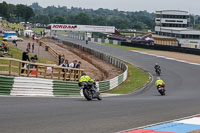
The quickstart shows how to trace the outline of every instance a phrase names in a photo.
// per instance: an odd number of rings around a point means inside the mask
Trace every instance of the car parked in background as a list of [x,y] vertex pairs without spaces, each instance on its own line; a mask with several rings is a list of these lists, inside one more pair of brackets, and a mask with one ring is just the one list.
[[23,41],[23,39],[16,36],[10,36],[3,38],[3,41]]

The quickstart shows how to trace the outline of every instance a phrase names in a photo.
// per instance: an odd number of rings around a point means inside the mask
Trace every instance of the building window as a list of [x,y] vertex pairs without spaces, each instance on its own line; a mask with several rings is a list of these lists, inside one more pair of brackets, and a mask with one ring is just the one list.
[[165,22],[176,22],[176,20],[165,20]]

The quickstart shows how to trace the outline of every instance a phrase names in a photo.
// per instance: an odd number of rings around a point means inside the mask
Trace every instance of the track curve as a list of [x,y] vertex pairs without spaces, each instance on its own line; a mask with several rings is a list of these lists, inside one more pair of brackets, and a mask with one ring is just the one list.
[[192,115],[199,114],[200,110],[200,89],[199,85],[200,73],[200,66],[169,60],[120,49],[101,45],[89,42],[86,46],[85,42],[65,37],[67,41],[74,42],[99,51],[114,56],[132,64],[134,64],[151,73],[154,74],[153,67],[156,61],[161,65],[162,71],[161,77],[166,82],[167,96],[164,97],[160,96],[154,86],[154,82],[144,89],[135,93],[124,96],[104,98],[103,101],[97,101],[89,102],[84,99],[78,99],[46,98],[4,97],[0,97],[0,132],[9,133],[9,132],[22,133],[28,132],[33,133],[37,132],[60,133],[76,133],[80,132],[85,133],[104,133],[102,132],[110,133],[155,123],[175,119]]

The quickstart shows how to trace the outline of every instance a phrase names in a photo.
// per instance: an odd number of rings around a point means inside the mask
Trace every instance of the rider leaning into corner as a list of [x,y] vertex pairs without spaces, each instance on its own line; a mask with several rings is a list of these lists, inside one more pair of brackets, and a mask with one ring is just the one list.
[[[155,85],[157,88],[157,90],[159,86],[160,86],[164,88],[165,86],[165,82],[164,81],[159,78],[161,77],[157,77],[157,81],[156,79]],[[165,90],[166,89],[164,89],[164,90]]]
[[159,67],[158,63],[155,63],[154,70],[155,68],[155,73],[159,68],[160,70],[160,65]]
[[88,77],[84,71],[82,74],[82,75],[79,80],[79,87],[82,82],[87,82],[91,87],[91,89],[96,90],[94,86],[94,82],[95,83],[93,79],[92,80],[89,76]]

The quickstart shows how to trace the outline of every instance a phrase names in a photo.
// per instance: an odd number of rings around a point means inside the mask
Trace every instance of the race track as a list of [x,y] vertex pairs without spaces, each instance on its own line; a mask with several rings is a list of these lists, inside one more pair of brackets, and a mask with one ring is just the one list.
[[89,102],[82,98],[72,99],[74,98],[37,98],[15,97],[0,97],[0,132],[7,133],[86,133],[110,133],[146,125],[180,118],[200,113],[200,66],[175,61],[142,54],[112,47],[105,46],[89,42],[86,46],[85,42],[68,38],[65,39],[96,50],[119,58],[125,61],[135,65],[153,74],[155,79],[155,77],[153,68],[156,61],[160,64],[162,69],[162,73],[161,77],[166,82],[167,96],[163,97],[159,95],[154,85],[154,82],[142,90],[130,95],[114,97],[104,98],[103,101],[97,101]]

